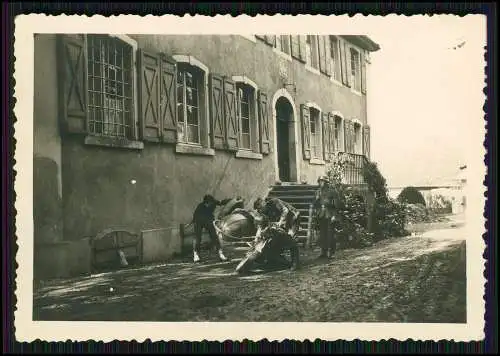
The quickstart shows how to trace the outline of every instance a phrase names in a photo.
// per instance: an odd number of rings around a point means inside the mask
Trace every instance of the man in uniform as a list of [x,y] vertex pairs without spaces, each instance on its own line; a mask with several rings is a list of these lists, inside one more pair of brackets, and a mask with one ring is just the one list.
[[215,219],[214,212],[218,205],[223,205],[223,202],[218,201],[211,195],[205,195],[202,202],[198,204],[193,215],[193,220],[195,236],[195,240],[193,246],[193,259],[195,263],[200,261],[199,253],[203,229],[207,230],[212,244],[217,250],[221,261],[226,261],[227,259],[224,255],[213,223]]
[[329,186],[327,178],[323,176],[318,179],[319,189],[316,194],[315,200],[313,206],[315,213],[316,222],[319,229],[319,240],[321,251],[319,258],[328,258],[332,257],[336,249],[336,242],[334,229],[335,217],[335,202],[334,195]]
[[299,258],[299,253],[298,246],[294,238],[298,228],[300,213],[298,210],[291,205],[277,198],[268,198],[264,200],[259,197],[254,204],[254,209],[260,214],[264,216],[262,223],[266,225],[269,223],[276,223],[283,228],[284,233],[277,236],[275,236],[276,244],[284,249],[289,249],[290,251],[292,260],[291,269],[294,270],[298,268]]

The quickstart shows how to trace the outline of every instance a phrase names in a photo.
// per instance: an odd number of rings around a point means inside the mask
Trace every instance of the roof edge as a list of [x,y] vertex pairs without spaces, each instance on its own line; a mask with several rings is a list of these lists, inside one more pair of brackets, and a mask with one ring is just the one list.
[[351,42],[368,51],[373,52],[380,50],[380,45],[375,42],[367,36],[365,35],[344,35],[340,36]]

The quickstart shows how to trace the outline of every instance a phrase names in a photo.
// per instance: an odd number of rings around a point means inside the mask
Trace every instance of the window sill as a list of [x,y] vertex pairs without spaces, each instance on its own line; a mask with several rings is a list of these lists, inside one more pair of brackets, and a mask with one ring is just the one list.
[[252,159],[257,160],[261,160],[263,159],[263,155],[262,154],[247,150],[238,150],[236,153],[236,157],[239,158]]
[[333,77],[330,77],[330,80],[334,83],[339,86],[343,86],[343,84],[338,80]]
[[326,164],[324,160],[315,158],[311,158],[309,162],[310,164],[315,165],[324,165]]
[[210,156],[214,156],[215,154],[215,150],[213,149],[189,144],[179,143],[176,145],[175,152],[177,153],[186,154],[199,155]]
[[315,74],[320,75],[321,75],[321,72],[319,70],[312,67],[306,64],[305,66],[306,70],[307,70]]
[[351,87],[351,92],[359,96],[362,96],[362,93],[361,92],[356,90]]
[[99,146],[121,148],[142,150],[144,147],[144,143],[140,141],[131,140],[124,138],[113,137],[99,136],[86,136],[84,142],[85,145]]

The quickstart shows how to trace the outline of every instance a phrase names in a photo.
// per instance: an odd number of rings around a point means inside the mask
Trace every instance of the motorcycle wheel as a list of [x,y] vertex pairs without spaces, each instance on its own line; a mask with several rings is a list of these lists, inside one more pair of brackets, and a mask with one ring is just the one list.
[[248,271],[252,266],[255,261],[259,258],[260,254],[260,252],[256,251],[252,251],[252,252],[246,255],[238,265],[236,268],[236,273],[241,274],[248,272]]

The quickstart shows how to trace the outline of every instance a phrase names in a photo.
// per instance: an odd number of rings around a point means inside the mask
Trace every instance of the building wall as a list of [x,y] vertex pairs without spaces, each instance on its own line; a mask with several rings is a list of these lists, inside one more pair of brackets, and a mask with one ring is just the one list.
[[[265,194],[276,177],[274,154],[265,155],[262,160],[243,159],[226,152],[216,151],[215,156],[203,156],[176,154],[172,145],[146,143],[140,151],[84,145],[82,137],[66,137],[61,141],[57,126],[57,96],[55,35],[40,35],[35,42],[36,63],[35,87],[35,153],[55,162],[55,166],[41,174],[48,183],[59,188],[57,196],[49,189],[38,189],[45,191],[36,201],[35,210],[42,211],[45,204],[62,205],[64,213],[64,239],[74,240],[94,235],[104,228],[123,226],[137,230],[160,228],[190,221],[194,207],[206,193],[212,193],[218,198],[240,195],[250,201]],[[325,165],[314,165],[302,160],[300,112],[300,104],[313,101],[324,111],[339,111],[347,118],[355,118],[366,124],[366,96],[352,93],[350,89],[331,81],[326,76],[308,71],[302,62],[282,58],[266,44],[259,41],[254,42],[241,36],[195,36],[129,35],[138,42],[138,48],[153,52],[194,56],[213,72],[228,76],[246,76],[267,93],[270,103],[274,93],[284,88],[280,73],[286,73],[286,82],[296,84],[296,92],[287,86],[296,110],[296,124],[301,178],[313,184],[319,175],[325,172]],[[274,137],[275,125],[272,121],[270,137]],[[62,203],[60,202],[61,192],[61,166],[62,170]]]
[[57,71],[54,65],[56,57],[55,35],[36,35],[34,45],[34,80],[35,84],[34,97],[34,155],[33,159],[34,225],[34,243],[43,243],[59,241],[62,239],[62,202],[61,197],[62,191],[61,168],[61,140],[58,127],[57,92]]

